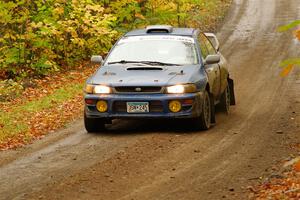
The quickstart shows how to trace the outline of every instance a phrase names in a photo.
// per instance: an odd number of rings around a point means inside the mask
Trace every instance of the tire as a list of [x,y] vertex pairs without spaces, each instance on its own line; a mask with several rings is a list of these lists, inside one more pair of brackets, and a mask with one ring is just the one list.
[[96,133],[102,131],[106,130],[105,129],[105,124],[101,119],[93,118],[88,118],[85,113],[84,116],[84,122],[85,128],[88,133]]
[[212,111],[211,99],[209,94],[206,90],[204,93],[204,95],[203,102],[200,116],[199,117],[194,119],[193,124],[194,122],[194,127],[197,129],[204,130],[208,130],[211,126],[211,121],[214,114],[213,109]]
[[220,100],[219,107],[221,111],[227,114],[229,114],[230,107],[231,103],[231,93],[229,85],[229,83],[225,90],[221,96]]

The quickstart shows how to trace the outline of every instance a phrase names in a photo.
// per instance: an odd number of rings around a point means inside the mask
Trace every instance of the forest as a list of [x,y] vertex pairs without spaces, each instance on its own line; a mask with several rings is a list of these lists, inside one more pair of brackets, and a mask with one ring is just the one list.
[[2,0],[0,4],[0,80],[8,79],[19,80],[28,77],[41,76],[62,70],[67,70],[81,63],[89,58],[92,54],[105,55],[117,39],[125,32],[132,29],[142,27],[151,24],[168,24],[180,27],[199,27],[203,30],[211,30],[216,23],[222,19],[226,3],[230,0],[114,0],[18,0],[14,1]]

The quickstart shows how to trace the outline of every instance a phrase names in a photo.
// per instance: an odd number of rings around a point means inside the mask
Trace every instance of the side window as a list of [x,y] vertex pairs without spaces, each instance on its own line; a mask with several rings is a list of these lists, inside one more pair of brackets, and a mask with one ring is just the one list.
[[208,54],[209,56],[209,52],[206,46],[203,36],[200,34],[198,37],[198,38],[200,45],[201,53],[204,60],[207,56]]
[[217,53],[210,41],[208,40],[206,36],[204,36],[201,32],[200,35],[200,40],[201,44],[200,44],[201,46],[205,45],[207,49],[207,55],[205,57],[208,55],[213,55]]
[[206,45],[208,49],[210,55],[214,55],[217,54],[216,50],[215,49],[209,40],[204,36],[207,42],[206,41]]

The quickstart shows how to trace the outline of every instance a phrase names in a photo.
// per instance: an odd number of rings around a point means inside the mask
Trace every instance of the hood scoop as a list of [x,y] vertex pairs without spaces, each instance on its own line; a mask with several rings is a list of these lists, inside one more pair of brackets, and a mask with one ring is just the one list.
[[134,70],[139,71],[162,71],[163,69],[164,68],[156,67],[131,67],[126,69],[129,71],[136,71]]
[[185,75],[185,74],[182,69],[180,72],[170,72],[169,75]]

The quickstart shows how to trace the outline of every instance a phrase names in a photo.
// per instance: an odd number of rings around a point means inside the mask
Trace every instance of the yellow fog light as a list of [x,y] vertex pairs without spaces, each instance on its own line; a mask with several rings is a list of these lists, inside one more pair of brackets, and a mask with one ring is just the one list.
[[107,111],[108,110],[108,106],[106,101],[101,100],[97,102],[96,106],[99,112],[103,112],[102,113]]
[[176,100],[172,100],[174,101],[170,101],[169,104],[169,109],[170,111],[175,113],[180,111],[182,107],[181,102],[180,102]]

